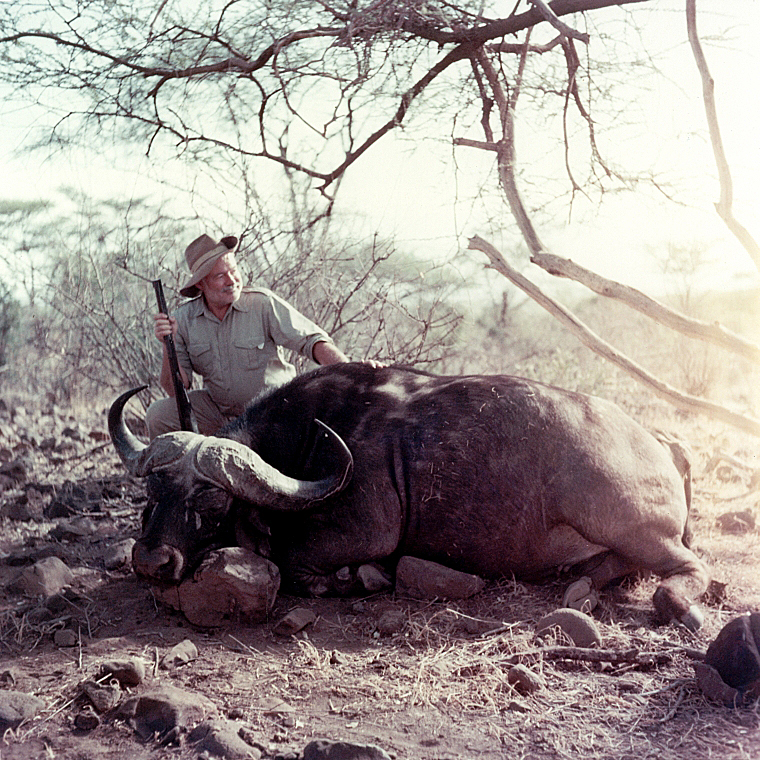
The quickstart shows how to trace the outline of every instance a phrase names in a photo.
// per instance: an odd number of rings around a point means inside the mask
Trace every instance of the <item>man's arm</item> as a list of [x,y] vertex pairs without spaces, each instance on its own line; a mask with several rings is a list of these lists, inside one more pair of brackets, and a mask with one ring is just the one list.
[[312,351],[314,359],[319,365],[327,365],[337,363],[342,363],[350,361],[346,355],[331,342],[323,341],[319,341],[314,346]]

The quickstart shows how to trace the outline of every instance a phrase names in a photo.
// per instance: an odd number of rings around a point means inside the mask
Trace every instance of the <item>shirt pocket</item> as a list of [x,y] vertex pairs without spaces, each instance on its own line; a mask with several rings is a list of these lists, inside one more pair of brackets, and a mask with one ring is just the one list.
[[267,343],[266,339],[264,335],[252,334],[254,335],[239,336],[234,339],[234,347],[236,355],[236,364],[243,369],[259,369],[267,362],[269,353],[266,349]]
[[213,354],[211,342],[197,342],[188,344],[188,352],[194,372],[204,377],[213,375],[214,365],[215,364]]

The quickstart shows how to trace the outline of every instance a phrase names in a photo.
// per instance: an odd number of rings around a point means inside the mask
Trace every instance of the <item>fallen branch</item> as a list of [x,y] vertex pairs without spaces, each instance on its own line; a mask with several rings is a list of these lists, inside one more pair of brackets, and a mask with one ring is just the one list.
[[568,278],[581,284],[600,295],[618,300],[662,324],[690,337],[709,342],[738,354],[756,363],[760,363],[760,346],[728,330],[717,323],[712,324],[688,317],[669,308],[634,288],[607,279],[584,268],[572,261],[550,253],[540,252],[531,255],[531,261],[549,273],[555,276]]
[[538,648],[506,657],[505,661],[511,664],[517,664],[526,657],[539,657],[545,660],[569,660],[591,662],[608,662],[612,664],[632,664],[642,666],[667,665],[672,661],[672,655],[668,653],[641,652],[634,649],[624,651],[564,646]]

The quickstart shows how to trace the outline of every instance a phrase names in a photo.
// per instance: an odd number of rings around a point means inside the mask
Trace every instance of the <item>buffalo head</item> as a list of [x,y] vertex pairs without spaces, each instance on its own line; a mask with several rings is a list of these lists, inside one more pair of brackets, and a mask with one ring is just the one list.
[[109,411],[109,433],[120,458],[131,474],[147,478],[147,505],[143,514],[142,533],[133,550],[133,567],[138,574],[151,580],[176,584],[209,549],[235,544],[235,524],[238,510],[244,510],[247,525],[259,526],[266,533],[266,526],[258,518],[258,511],[289,512],[305,509],[344,489],[350,481],[353,469],[353,459],[343,440],[327,426],[317,421],[323,435],[337,453],[338,465],[332,475],[316,481],[307,481],[287,476],[268,464],[254,451],[238,441],[188,432],[168,433],[157,437],[148,445],[142,443],[127,427],[123,420],[123,408],[130,398],[146,386],[126,391],[114,402]]

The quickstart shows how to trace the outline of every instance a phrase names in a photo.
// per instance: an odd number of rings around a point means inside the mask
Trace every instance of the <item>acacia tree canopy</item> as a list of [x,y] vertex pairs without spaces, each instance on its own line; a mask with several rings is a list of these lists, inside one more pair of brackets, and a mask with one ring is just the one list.
[[570,103],[592,125],[578,85],[589,63],[575,50],[589,41],[583,16],[610,6],[623,6],[643,0],[518,0],[512,5],[480,0],[451,3],[441,0],[233,0],[218,7],[204,0],[120,1],[108,0],[55,0],[43,7],[33,0],[23,0],[3,6],[0,39],[0,78],[18,97],[42,104],[60,116],[48,136],[55,145],[93,139],[97,134],[139,144],[148,152],[167,146],[178,155],[204,159],[221,154],[261,157],[309,175],[327,196],[333,195],[338,178],[385,134],[410,121],[412,108],[424,93],[427,107],[443,111],[462,124],[481,124],[488,138],[494,100],[480,56],[488,55],[506,87],[513,76],[527,30],[535,30],[530,53],[552,53],[551,65],[542,66],[536,98],[548,100],[542,107],[561,112]]

